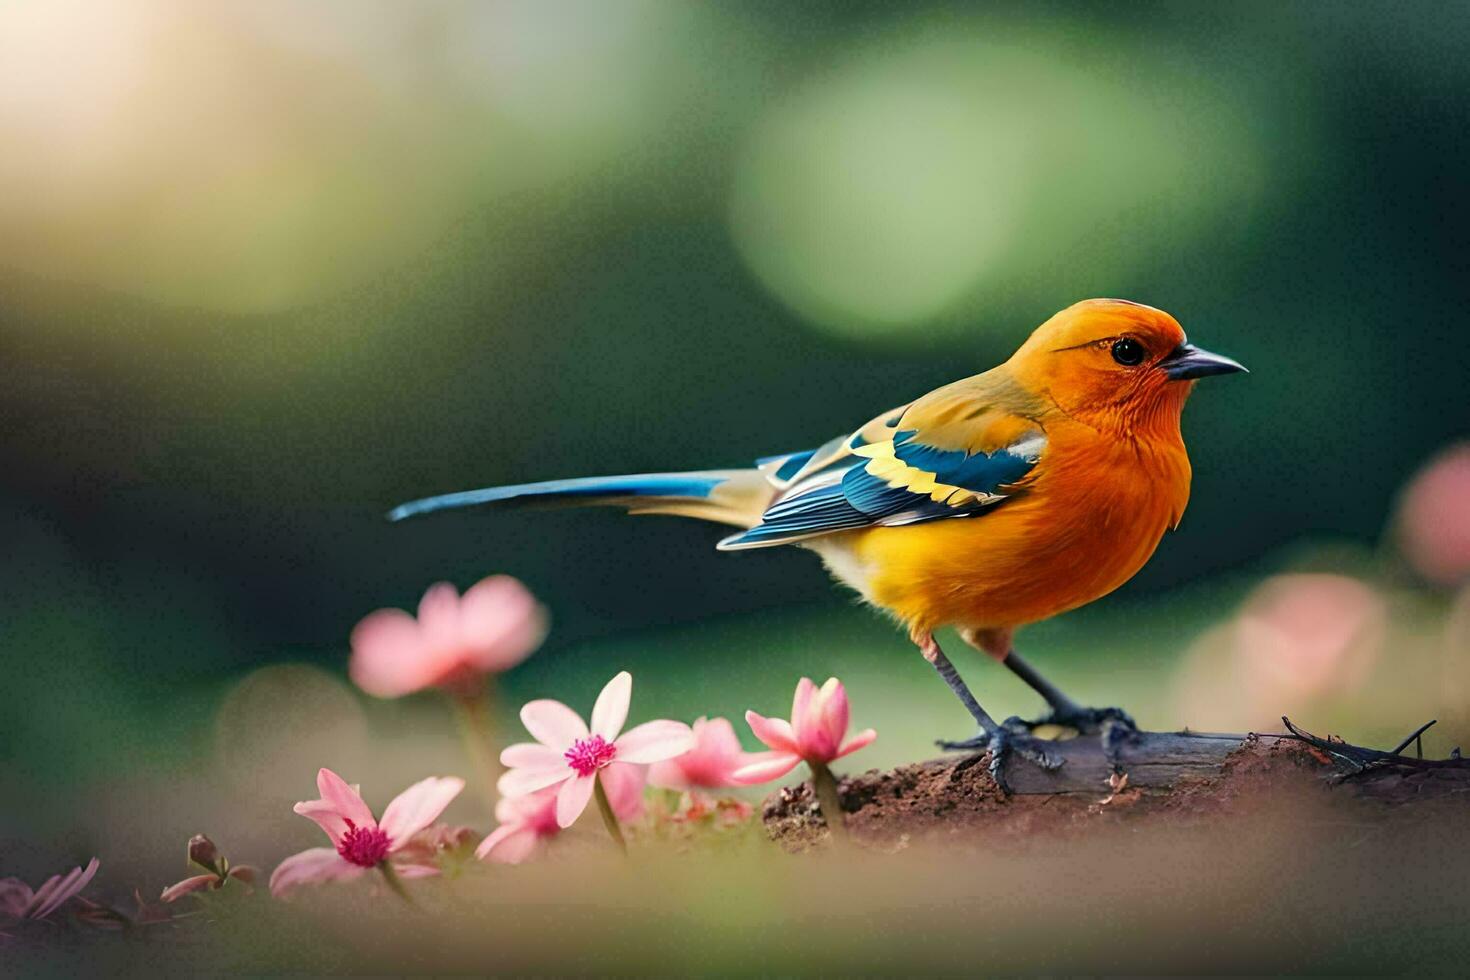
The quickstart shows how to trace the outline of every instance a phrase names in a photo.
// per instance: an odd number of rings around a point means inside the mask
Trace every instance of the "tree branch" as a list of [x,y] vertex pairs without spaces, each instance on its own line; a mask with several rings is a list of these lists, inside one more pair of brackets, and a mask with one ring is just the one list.
[[[1355,746],[1334,738],[1318,738],[1285,720],[1288,731],[1282,734],[1225,734],[1138,732],[1123,736],[1110,759],[1099,736],[1079,737],[1054,743],[1052,753],[1063,760],[1061,767],[1047,771],[1019,757],[1008,758],[1004,773],[1014,793],[1003,794],[987,772],[988,755],[952,756],[841,779],[839,789],[849,831],[857,842],[884,847],[902,846],[917,835],[949,837],[982,828],[990,841],[996,834],[1033,836],[1081,829],[1098,820],[1188,820],[1261,807],[1300,807],[1305,802],[1327,806],[1344,819],[1372,822],[1386,807],[1431,809],[1440,804],[1462,807],[1470,797],[1470,759],[1427,760],[1403,754],[1424,731],[1422,727],[1391,752]],[[808,783],[773,793],[764,804],[763,819],[772,838],[798,850],[820,841],[827,835]]]

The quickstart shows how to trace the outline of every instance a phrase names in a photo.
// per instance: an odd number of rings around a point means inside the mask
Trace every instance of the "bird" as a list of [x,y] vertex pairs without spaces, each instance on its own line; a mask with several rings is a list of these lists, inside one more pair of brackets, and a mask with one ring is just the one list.
[[[793,545],[816,553],[834,578],[892,616],[964,706],[980,731],[972,738],[938,743],[948,749],[990,753],[989,770],[1004,789],[1003,765],[1012,752],[1047,768],[1060,764],[1034,732],[1043,723],[1108,734],[1133,730],[1133,721],[1121,708],[1084,708],[1048,681],[1014,650],[1017,630],[1095,601],[1123,585],[1148,562],[1166,531],[1178,528],[1190,496],[1191,468],[1181,430],[1182,409],[1197,379],[1247,371],[1238,361],[1194,346],[1172,314],[1123,299],[1087,299],[1061,310],[1037,327],[1008,360],[993,368],[935,389],[812,449],[766,457],[740,468],[565,479],[448,493],[404,503],[389,512],[391,521],[458,508],[540,502],[618,505],[630,513],[674,515],[734,526],[716,547],[725,552]],[[979,702],[934,637],[944,627],[954,627],[963,641],[1009,668],[1047,703],[1050,712],[1033,722],[997,721]]]

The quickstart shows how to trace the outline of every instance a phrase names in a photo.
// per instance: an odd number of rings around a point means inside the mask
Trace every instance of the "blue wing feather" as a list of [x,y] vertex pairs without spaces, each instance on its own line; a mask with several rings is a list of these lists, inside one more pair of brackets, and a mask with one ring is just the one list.
[[[917,430],[903,430],[893,434],[894,457],[916,469],[935,474],[935,481],[985,495],[985,499],[969,498],[959,506],[933,499],[930,493],[890,485],[888,480],[869,473],[866,458],[845,457],[833,465],[806,475],[766,510],[759,525],[719,542],[724,550],[787,543],[822,534],[884,524],[892,526],[942,519],[971,516],[995,506],[1003,488],[1020,481],[1036,463],[1045,440],[1038,435],[992,453],[967,453],[961,450],[946,450],[922,443]],[[810,459],[810,454],[792,454],[774,474],[779,479],[789,466],[793,475]],[[864,444],[855,434],[851,446]]]
[[895,456],[911,466],[935,474],[938,481],[978,492],[995,493],[1003,486],[1017,482],[1036,464],[1038,456],[1027,453],[1025,445],[999,449],[992,453],[978,452],[971,455],[962,450],[946,450],[927,445],[916,439],[917,429],[897,432],[893,438]]

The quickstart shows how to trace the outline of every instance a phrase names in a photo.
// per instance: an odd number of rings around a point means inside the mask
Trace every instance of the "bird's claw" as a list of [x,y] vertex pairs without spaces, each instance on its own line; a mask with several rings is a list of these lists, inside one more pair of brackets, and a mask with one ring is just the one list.
[[1009,756],[1013,753],[1045,770],[1053,770],[1062,766],[1065,760],[1048,751],[1048,741],[1031,735],[1020,720],[1012,718],[991,730],[983,731],[973,738],[959,741],[938,741],[937,746],[949,751],[989,752],[988,770],[999,788],[1008,795],[1012,792],[1004,774],[1004,768]]
[[1073,729],[1083,735],[1101,734],[1106,737],[1110,730],[1121,730],[1126,733],[1137,731],[1135,722],[1125,710],[1116,707],[1094,708],[1069,705],[1061,708],[1055,708],[1046,715],[1033,721],[1020,722],[1030,731],[1039,727],[1050,725]]
[[1043,717],[1034,721],[1008,720],[1007,725],[1017,723],[1029,732],[1044,726],[1056,726],[1072,729],[1084,736],[1097,735],[1100,739],[1105,757],[1116,772],[1122,769],[1121,748],[1138,730],[1134,721],[1126,711],[1117,707],[1095,708],[1069,705],[1054,709]]

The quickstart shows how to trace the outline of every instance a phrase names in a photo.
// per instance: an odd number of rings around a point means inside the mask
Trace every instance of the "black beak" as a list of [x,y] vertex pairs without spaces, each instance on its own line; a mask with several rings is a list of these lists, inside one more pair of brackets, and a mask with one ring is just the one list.
[[1201,349],[1185,342],[1158,363],[1159,367],[1164,370],[1170,380],[1190,380],[1208,376],[1241,372],[1249,373],[1245,367],[1233,359]]

